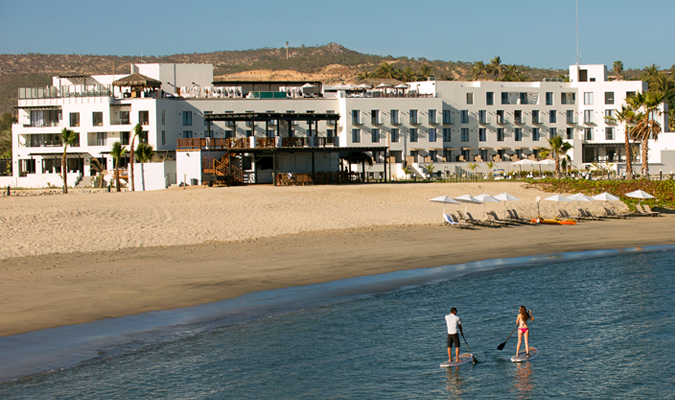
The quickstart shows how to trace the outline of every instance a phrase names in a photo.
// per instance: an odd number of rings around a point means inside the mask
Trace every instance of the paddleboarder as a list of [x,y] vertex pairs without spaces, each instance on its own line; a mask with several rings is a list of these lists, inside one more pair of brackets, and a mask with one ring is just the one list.
[[447,327],[448,334],[447,337],[447,345],[448,351],[449,361],[452,362],[452,354],[451,349],[454,344],[455,347],[455,360],[459,362],[460,348],[460,344],[459,333],[463,334],[462,326],[460,320],[460,319],[457,315],[457,311],[456,307],[452,307],[449,314],[445,316]]
[[525,338],[525,344],[527,356],[529,357],[529,335],[530,331],[527,322],[529,320],[533,321],[533,316],[531,310],[527,310],[525,306],[521,306],[519,309],[519,313],[516,322],[518,326],[518,342],[517,346],[516,357],[519,355],[521,344],[523,337]]

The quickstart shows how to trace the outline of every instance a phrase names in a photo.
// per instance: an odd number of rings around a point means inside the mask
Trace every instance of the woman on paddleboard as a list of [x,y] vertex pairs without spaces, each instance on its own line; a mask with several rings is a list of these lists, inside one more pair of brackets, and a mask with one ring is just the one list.
[[531,310],[527,310],[525,306],[521,306],[519,310],[519,314],[516,322],[518,325],[518,341],[517,348],[516,357],[518,357],[520,351],[521,343],[524,336],[525,342],[526,353],[529,358],[529,328],[527,322],[529,320],[533,321]]

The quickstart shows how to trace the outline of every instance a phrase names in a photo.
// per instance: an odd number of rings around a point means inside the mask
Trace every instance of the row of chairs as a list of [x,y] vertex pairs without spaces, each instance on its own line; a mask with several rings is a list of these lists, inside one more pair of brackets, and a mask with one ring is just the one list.
[[[448,214],[444,214],[444,218],[443,225],[448,225],[459,228],[467,229],[479,226],[490,227],[501,227],[512,226],[518,224],[531,223],[530,220],[523,219],[518,216],[512,217],[508,220],[502,220],[494,211],[486,212],[487,218],[484,220],[477,220],[469,212],[462,214],[459,210],[456,216],[452,215],[452,213]],[[508,213],[511,217],[514,214]],[[510,211],[515,212],[515,210],[507,210]]]

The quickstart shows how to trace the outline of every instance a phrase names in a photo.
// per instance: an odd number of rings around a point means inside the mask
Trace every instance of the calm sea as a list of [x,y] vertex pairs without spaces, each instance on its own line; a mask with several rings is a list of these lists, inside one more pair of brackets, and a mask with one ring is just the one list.
[[[73,366],[0,384],[1,399],[134,399],[157,398],[182,399],[262,398],[287,399],[551,399],[675,399],[675,250],[670,251],[589,253],[596,258],[580,259],[564,255],[492,264],[478,264],[430,269],[294,289],[281,295],[269,293],[235,303],[247,307],[210,321],[153,330],[100,344],[97,356]],[[478,362],[447,370],[438,367],[447,358],[444,317],[452,306],[458,307],[466,338]],[[539,349],[541,355],[530,363],[514,364],[509,361],[518,342],[513,336],[501,352],[496,348],[513,331],[519,305],[530,307],[536,320],[531,324],[531,344]],[[291,299],[281,308],[268,305],[279,303],[279,295]],[[68,336],[58,330],[56,337]],[[251,307],[257,301],[264,306]],[[163,322],[171,320],[163,313]],[[397,282],[390,288],[386,282]]]

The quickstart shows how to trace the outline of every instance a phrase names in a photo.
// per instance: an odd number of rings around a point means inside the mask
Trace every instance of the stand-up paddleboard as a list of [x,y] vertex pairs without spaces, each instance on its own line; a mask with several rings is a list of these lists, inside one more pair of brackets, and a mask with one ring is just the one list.
[[515,363],[519,363],[529,361],[535,359],[538,355],[538,350],[530,345],[529,350],[529,357],[528,357],[525,349],[522,349],[518,355],[519,356],[512,356],[511,361]]
[[473,357],[472,354],[466,353],[459,355],[459,360],[454,360],[451,362],[447,361],[443,362],[440,366],[442,368],[446,368],[463,365],[468,363],[472,361]]

